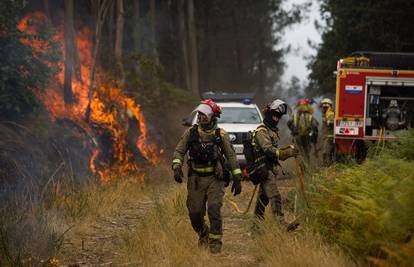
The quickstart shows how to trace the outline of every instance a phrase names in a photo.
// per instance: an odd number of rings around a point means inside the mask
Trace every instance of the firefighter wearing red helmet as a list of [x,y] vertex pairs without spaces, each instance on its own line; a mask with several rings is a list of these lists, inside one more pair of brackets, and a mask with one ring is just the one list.
[[313,116],[312,101],[308,99],[299,99],[296,104],[296,111],[288,122],[287,125],[290,130],[293,137],[295,143],[298,147],[301,154],[307,162],[310,162],[310,157],[311,143],[316,147],[317,140],[318,136],[318,124],[317,120]]
[[[222,223],[221,208],[223,204],[224,189],[228,184],[228,176],[232,175],[233,179],[231,191],[236,195],[241,194],[241,183],[242,173],[237,160],[236,155],[228,134],[222,129],[217,127],[217,119],[222,112],[221,108],[211,100],[207,100],[201,102],[193,112],[197,113],[198,119],[198,123],[185,131],[177,145],[173,156],[172,167],[174,171],[174,178],[176,182],[182,183],[183,175],[182,168],[185,156],[188,151],[188,176],[187,189],[188,193],[187,198],[187,206],[191,223],[194,230],[199,236],[199,245],[203,247],[209,247],[212,253],[220,253],[222,244]],[[204,219],[206,211],[206,204],[210,226],[206,224]]]

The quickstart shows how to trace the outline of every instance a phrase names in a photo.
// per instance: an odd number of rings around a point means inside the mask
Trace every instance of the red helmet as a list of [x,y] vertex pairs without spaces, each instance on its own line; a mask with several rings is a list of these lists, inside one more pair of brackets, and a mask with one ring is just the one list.
[[298,99],[296,103],[296,106],[307,105],[311,103],[311,101],[309,99],[305,98],[303,99]]
[[222,112],[222,108],[218,105],[211,99],[209,99],[207,100],[201,101],[201,104],[205,104],[209,106],[210,106],[211,109],[213,113],[213,117],[217,117],[219,118]]

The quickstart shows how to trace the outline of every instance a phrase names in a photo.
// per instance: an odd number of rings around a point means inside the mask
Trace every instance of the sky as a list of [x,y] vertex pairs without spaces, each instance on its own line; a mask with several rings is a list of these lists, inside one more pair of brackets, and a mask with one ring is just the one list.
[[[307,77],[309,73],[308,69],[306,67],[308,60],[304,59],[305,56],[313,55],[317,52],[308,46],[308,39],[313,42],[320,43],[321,37],[314,25],[314,21],[316,20],[320,21],[320,17],[318,1],[313,0],[308,17],[306,20],[287,29],[284,38],[284,45],[291,45],[291,51],[285,58],[287,67],[282,78],[283,82],[288,82],[293,75],[297,76],[301,81],[302,83],[307,81]],[[289,0],[289,4],[302,4],[307,0]]]

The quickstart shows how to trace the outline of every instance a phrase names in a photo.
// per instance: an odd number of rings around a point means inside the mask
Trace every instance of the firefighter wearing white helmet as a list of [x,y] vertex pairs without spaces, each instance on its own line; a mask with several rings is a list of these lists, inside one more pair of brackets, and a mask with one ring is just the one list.
[[[197,112],[198,120],[198,125],[195,125],[186,130],[177,145],[173,156],[172,167],[174,171],[174,178],[176,182],[182,183],[183,176],[182,167],[185,155],[188,153],[188,165],[189,169],[188,174],[187,189],[188,193],[186,202],[192,227],[196,231],[199,236],[199,245],[203,247],[209,247],[211,253],[220,253],[222,245],[222,221],[221,210],[225,189],[228,184],[228,179],[231,173],[233,180],[231,191],[236,195],[241,194],[241,183],[242,173],[239,166],[234,149],[230,140],[228,133],[222,129],[217,127],[217,119],[221,113],[221,108],[211,100],[205,100],[193,112]],[[206,224],[204,219],[207,209],[210,226]]]
[[323,163],[325,167],[331,164],[333,160],[334,148],[333,139],[334,123],[335,115],[333,109],[333,102],[330,98],[325,98],[320,101],[320,107],[322,115],[322,149]]
[[264,123],[257,128],[253,134],[252,141],[256,156],[256,162],[259,166],[263,166],[258,172],[260,176],[256,183],[259,184],[259,193],[255,209],[255,215],[259,218],[264,218],[265,207],[270,203],[273,214],[282,222],[284,222],[281,201],[281,196],[278,190],[276,182],[276,177],[278,172],[279,160],[283,161],[298,154],[297,149],[292,145],[285,148],[279,148],[278,143],[280,138],[279,135],[278,125],[280,118],[288,112],[288,106],[284,101],[277,99],[267,105],[263,111],[264,113]]

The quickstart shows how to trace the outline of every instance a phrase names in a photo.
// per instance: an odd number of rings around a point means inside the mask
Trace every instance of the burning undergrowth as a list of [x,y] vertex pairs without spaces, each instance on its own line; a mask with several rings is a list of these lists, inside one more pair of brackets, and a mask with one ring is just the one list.
[[[37,25],[36,21],[43,21],[47,17],[39,13],[34,13],[22,19],[17,26],[19,30],[34,38],[23,38],[19,41],[32,48],[33,56],[42,61],[42,53],[56,44],[60,44],[63,57],[57,64],[47,62],[51,67],[59,69],[56,76],[50,78],[49,87],[42,91],[32,88],[33,92],[42,103],[47,113],[47,117],[41,114],[28,116],[25,121],[16,122],[0,121],[0,200],[1,205],[0,214],[0,266],[21,264],[23,260],[43,260],[52,259],[62,241],[62,236],[70,227],[57,219],[60,215],[48,208],[57,196],[69,195],[80,191],[83,186],[95,180],[99,183],[108,183],[119,177],[126,176],[133,181],[143,181],[148,168],[159,163],[159,154],[158,147],[149,141],[149,135],[146,122],[140,106],[135,100],[125,94],[115,81],[105,82],[103,72],[98,70],[94,90],[89,100],[90,71],[92,59],[93,33],[87,28],[82,28],[77,35],[77,47],[79,59],[79,75],[73,75],[72,82],[73,100],[66,104],[63,96],[64,76],[64,44],[63,27],[59,27],[50,43],[36,38]],[[88,106],[90,113],[86,117]]]
[[[89,163],[91,171],[99,176],[101,182],[108,182],[120,175],[126,175],[138,180],[143,180],[145,166],[159,163],[157,146],[149,141],[146,123],[139,104],[133,99],[125,95],[123,89],[116,86],[116,81],[105,82],[103,74],[97,73],[96,90],[91,89],[91,72],[93,44],[92,40],[93,34],[88,28],[82,28],[77,35],[76,47],[78,58],[78,75],[73,75],[71,83],[73,99],[70,103],[65,102],[63,91],[65,76],[65,67],[64,62],[66,54],[58,64],[60,70],[57,76],[51,80],[50,87],[43,92],[36,92],[54,121],[63,120],[71,121],[75,128],[81,128],[87,137],[84,141],[89,143],[87,153],[91,150]],[[45,19],[40,13],[35,13],[25,17],[18,25],[20,30],[33,34],[35,21]],[[64,47],[63,27],[59,27],[53,39]],[[47,48],[47,44],[35,42],[30,42],[35,51]]]

